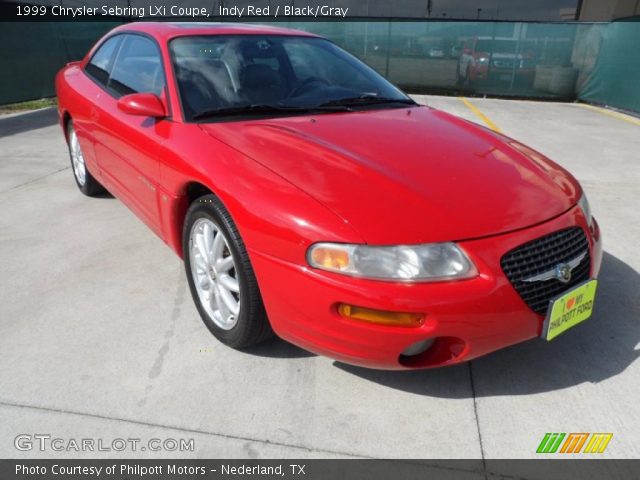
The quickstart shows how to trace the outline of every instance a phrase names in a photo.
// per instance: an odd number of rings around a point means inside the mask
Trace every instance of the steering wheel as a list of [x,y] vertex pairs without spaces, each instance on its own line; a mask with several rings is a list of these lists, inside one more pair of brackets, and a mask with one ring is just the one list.
[[287,98],[291,98],[296,96],[303,92],[309,86],[314,83],[320,83],[326,86],[330,86],[329,82],[321,78],[315,77],[309,77],[304,80],[291,91]]

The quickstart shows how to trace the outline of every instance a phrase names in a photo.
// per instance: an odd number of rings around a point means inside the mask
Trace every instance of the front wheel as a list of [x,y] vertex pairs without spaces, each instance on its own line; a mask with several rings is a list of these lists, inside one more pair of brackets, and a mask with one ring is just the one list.
[[257,283],[245,246],[231,217],[222,204],[214,195],[207,195],[195,200],[188,210],[183,233],[183,253],[187,277],[194,302],[205,325],[222,343],[234,348],[244,348],[259,343],[273,335],[264,308]]

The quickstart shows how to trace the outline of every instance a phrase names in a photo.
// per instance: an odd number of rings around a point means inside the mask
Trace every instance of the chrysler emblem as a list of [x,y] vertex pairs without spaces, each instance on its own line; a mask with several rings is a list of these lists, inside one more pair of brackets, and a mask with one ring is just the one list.
[[556,279],[563,283],[567,283],[571,280],[572,274],[572,269],[570,265],[566,263],[558,264],[555,268],[555,275]]
[[546,281],[555,279],[563,283],[567,283],[571,281],[573,271],[583,260],[587,256],[587,251],[585,251],[572,260],[558,264],[552,269],[522,280],[524,282],[529,282]]

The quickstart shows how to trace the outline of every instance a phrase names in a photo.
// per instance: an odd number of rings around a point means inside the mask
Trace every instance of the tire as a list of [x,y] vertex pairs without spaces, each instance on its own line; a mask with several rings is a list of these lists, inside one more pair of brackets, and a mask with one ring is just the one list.
[[69,154],[70,158],[72,171],[77,185],[80,191],[87,196],[94,196],[105,191],[104,187],[91,175],[86,165],[80,144],[79,144],[77,135],[73,126],[73,122],[70,120],[67,126],[67,133]]
[[187,277],[192,296],[202,320],[214,336],[224,344],[232,348],[241,349],[260,343],[273,335],[264,307],[256,279],[243,241],[231,217],[217,197],[213,195],[205,195],[192,203],[187,212],[183,230],[183,255]]

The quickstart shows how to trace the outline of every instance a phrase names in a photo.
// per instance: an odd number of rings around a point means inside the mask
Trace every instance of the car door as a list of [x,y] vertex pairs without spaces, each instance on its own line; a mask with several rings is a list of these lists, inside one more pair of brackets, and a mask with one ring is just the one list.
[[115,35],[105,40],[98,48],[85,67],[85,72],[93,82],[80,78],[75,80],[74,88],[78,94],[75,99],[72,113],[74,128],[78,137],[83,153],[84,159],[89,169],[99,179],[101,175],[95,154],[95,128],[96,102],[99,102],[106,88],[113,64],[122,39],[122,35]]
[[163,67],[160,51],[154,40],[140,34],[124,34],[108,80],[106,91],[95,104],[95,154],[107,187],[135,212],[146,223],[156,232],[160,234],[160,224],[158,203],[159,161],[162,156],[164,142],[171,127],[171,121],[167,119],[157,119],[131,115],[118,110],[117,101],[121,96],[134,93],[154,93],[167,105],[165,71]]

